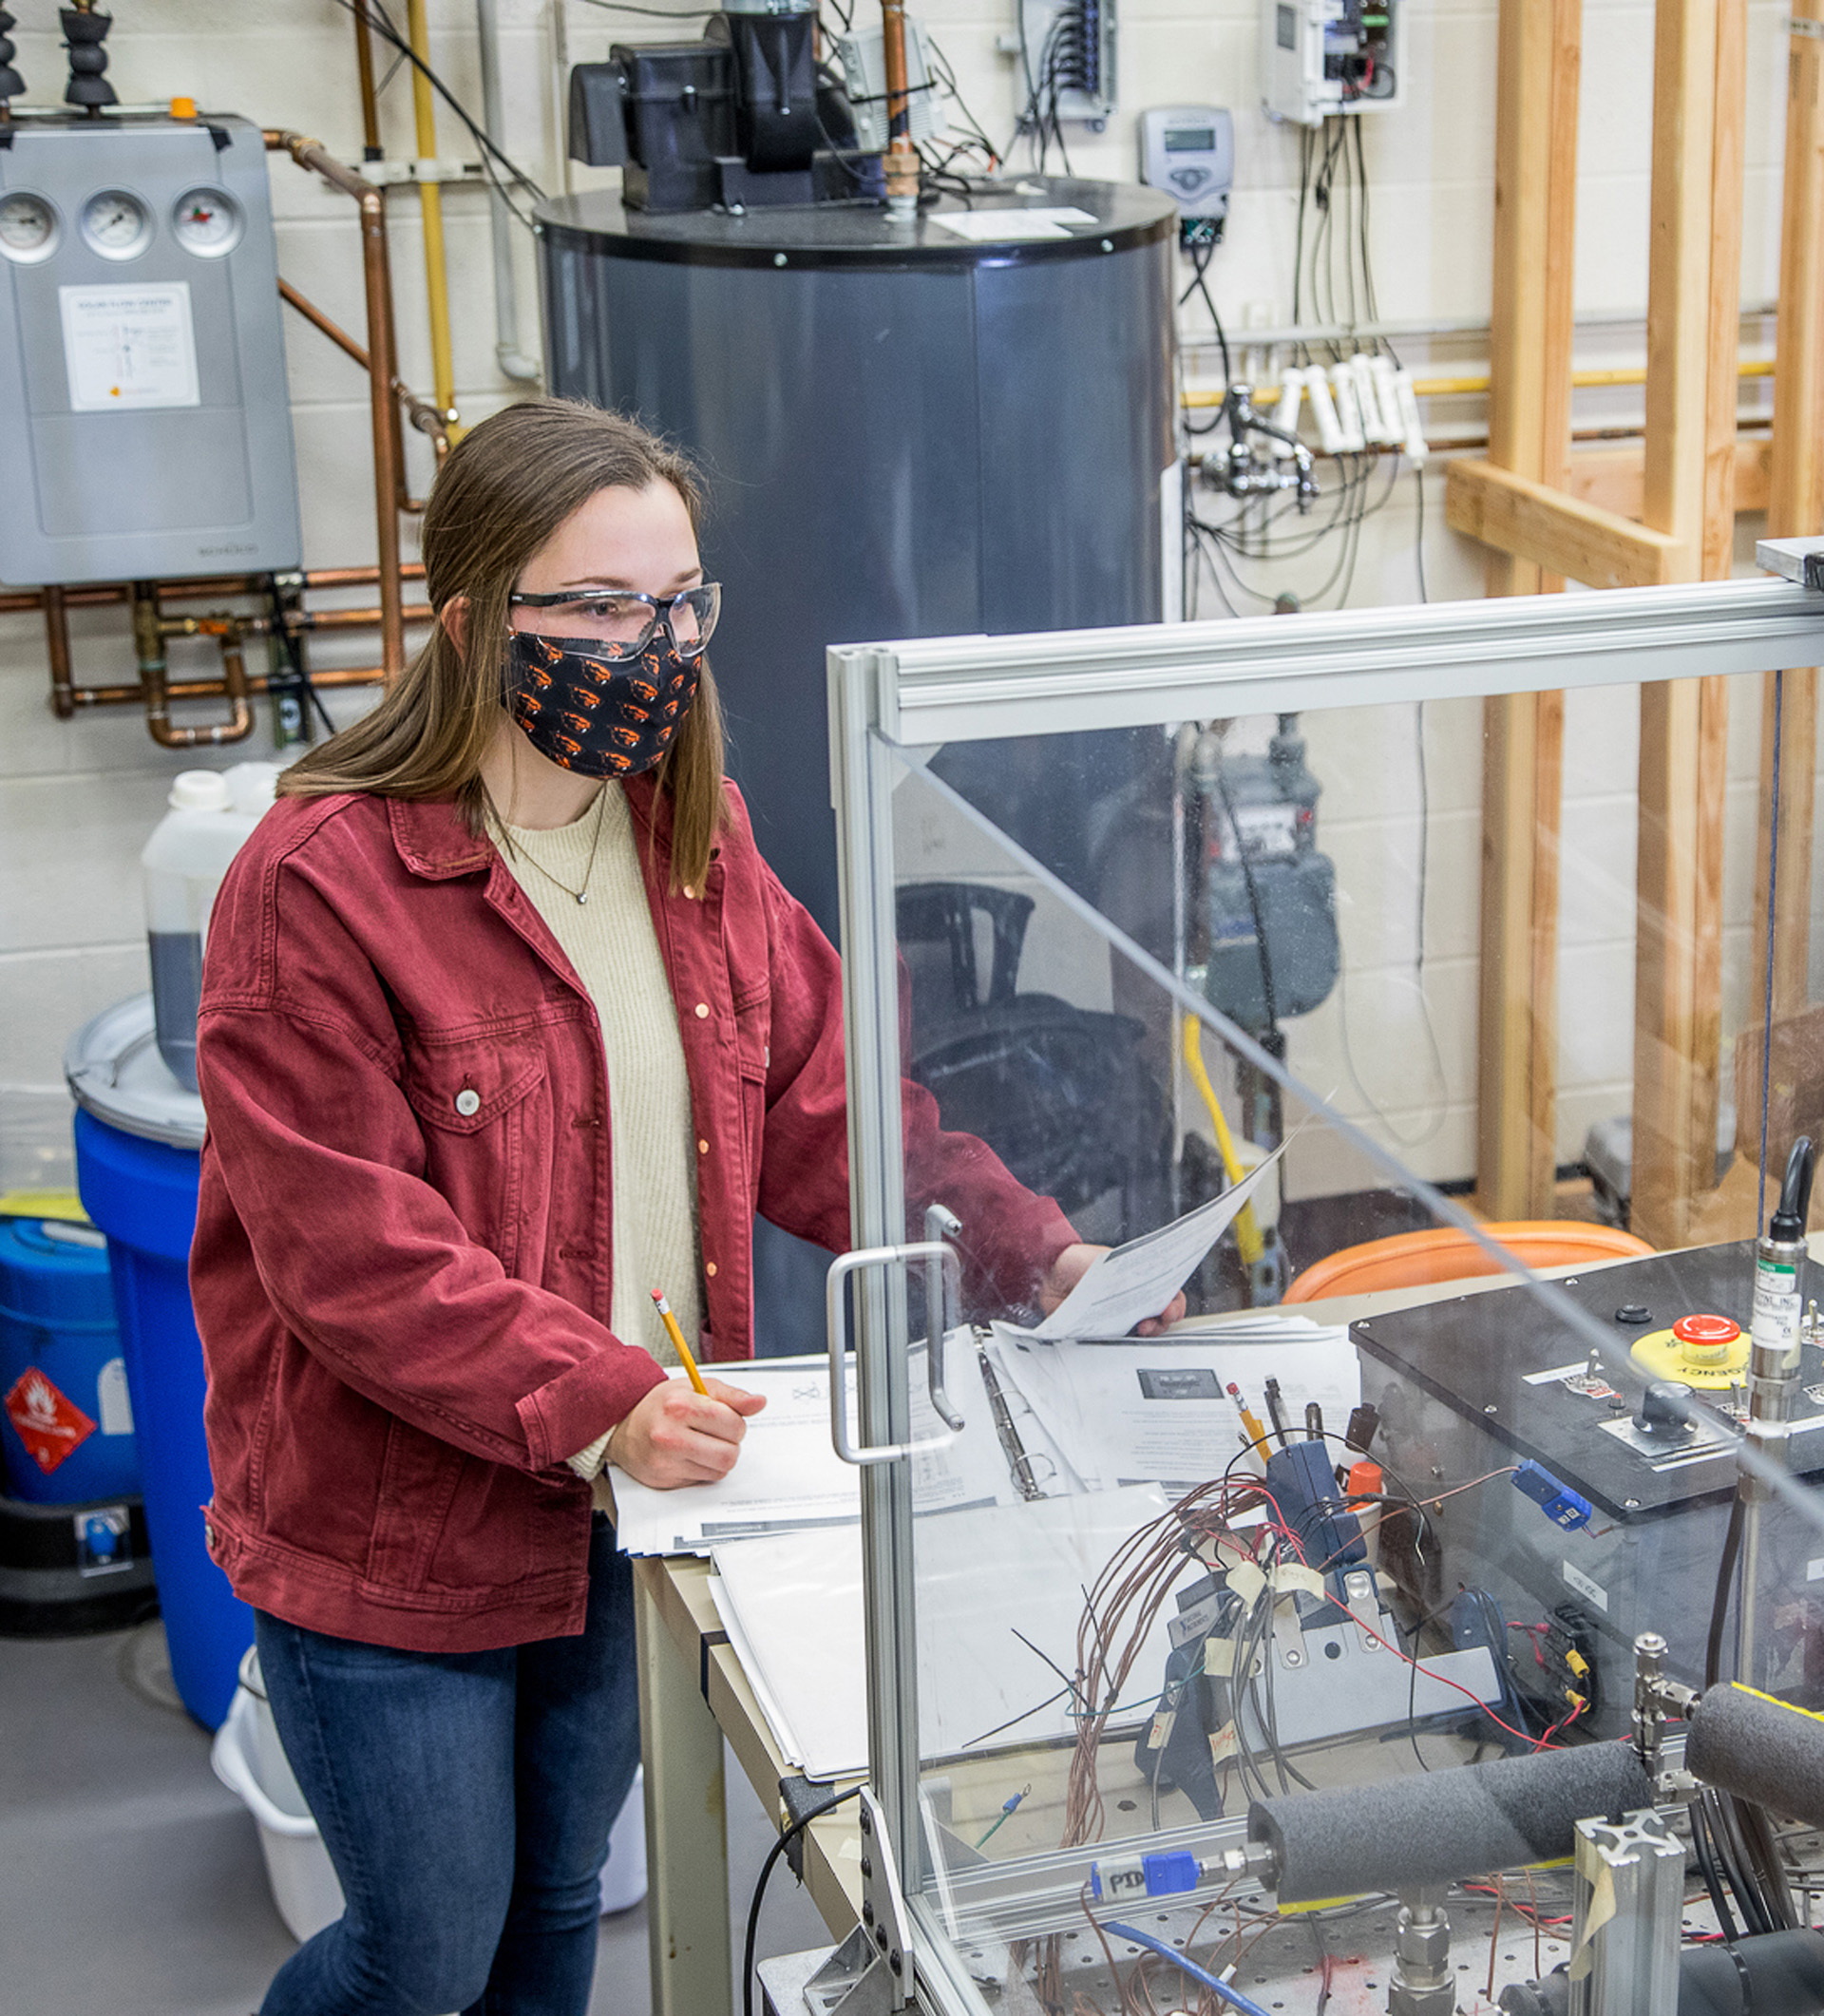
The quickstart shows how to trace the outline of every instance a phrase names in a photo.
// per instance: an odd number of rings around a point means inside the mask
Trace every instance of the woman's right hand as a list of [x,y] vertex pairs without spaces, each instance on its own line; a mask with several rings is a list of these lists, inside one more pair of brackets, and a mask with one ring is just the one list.
[[605,1460],[652,1489],[665,1490],[717,1481],[733,1469],[746,1430],[744,1420],[765,1407],[766,1398],[710,1378],[707,1397],[697,1395],[685,1379],[670,1379],[649,1391],[615,1429]]

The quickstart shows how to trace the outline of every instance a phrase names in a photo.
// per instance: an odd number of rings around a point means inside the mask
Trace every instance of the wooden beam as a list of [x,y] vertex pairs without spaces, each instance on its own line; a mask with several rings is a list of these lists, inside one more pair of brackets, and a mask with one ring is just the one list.
[[[1558,851],[1562,789],[1563,694],[1492,696],[1485,703],[1478,1040],[1477,1205],[1490,1219],[1510,1220],[1552,1216],[1556,1138]],[[1572,285],[1582,0],[1502,0],[1500,13],[1490,397],[1490,464],[1543,485],[1562,485],[1569,446],[1573,303]],[[1488,557],[1489,594],[1551,592],[1563,580],[1531,558],[1497,549]]]
[[[1798,536],[1824,531],[1824,41],[1797,31],[1790,39],[1775,408],[1767,524],[1771,537]],[[1818,705],[1816,670],[1796,668],[1782,677],[1777,875],[1771,865],[1775,678],[1768,675],[1763,695],[1756,890],[1774,889],[1773,1015],[1778,1020],[1795,1015],[1808,1003],[1814,773]],[[1760,1021],[1766,998],[1768,918],[1763,896],[1756,904],[1751,1018]],[[1796,0],[1790,13],[1799,21],[1824,23],[1824,0]]]
[[[1672,580],[1727,572],[1733,520],[1740,234],[1745,0],[1659,0],[1656,10],[1644,512],[1647,525],[1672,542]],[[1660,1247],[1682,1244],[1697,1202],[1714,1189],[1720,1017],[1720,911],[1727,682],[1719,678],[1643,687],[1641,707],[1632,1207],[1633,1229]]]
[[1687,578],[1688,545],[1677,536],[1639,524],[1618,514],[1485,461],[1465,459],[1452,462],[1447,472],[1446,517],[1453,528],[1535,565],[1543,574],[1578,580],[1596,587],[1655,586]]
[[[1564,485],[1566,494],[1627,519],[1640,520],[1644,508],[1644,449],[1639,442],[1613,447],[1572,450]],[[1744,436],[1738,439],[1735,458],[1734,506],[1737,516],[1769,510],[1772,443],[1768,436]]]

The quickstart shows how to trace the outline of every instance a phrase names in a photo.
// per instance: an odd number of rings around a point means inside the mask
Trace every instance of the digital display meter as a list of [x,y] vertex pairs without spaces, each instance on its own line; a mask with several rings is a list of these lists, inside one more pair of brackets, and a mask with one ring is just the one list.
[[1179,206],[1183,238],[1209,242],[1221,238],[1233,173],[1233,135],[1229,111],[1210,105],[1155,107],[1141,114],[1139,134],[1141,180],[1172,197]]

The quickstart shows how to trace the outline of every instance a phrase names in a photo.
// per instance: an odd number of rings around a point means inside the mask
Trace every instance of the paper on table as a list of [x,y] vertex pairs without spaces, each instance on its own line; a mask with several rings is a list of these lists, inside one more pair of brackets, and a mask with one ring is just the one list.
[[1097,1257],[1054,1313],[1036,1328],[1035,1335],[1049,1339],[1117,1338],[1130,1333],[1137,1322],[1160,1315],[1248,1200],[1285,1149],[1283,1143],[1238,1185],[1178,1220]]
[[[768,1395],[768,1407],[750,1418],[735,1469],[721,1482],[656,1492],[617,1470],[613,1474],[618,1545],[628,1554],[708,1552],[717,1541],[789,1528],[860,1519],[859,1473],[837,1457],[830,1442],[826,1358],[803,1357],[716,1367],[727,1382]],[[966,1425],[953,1436],[936,1415],[928,1397],[923,1345],[913,1347],[908,1367],[913,1442],[927,1444],[912,1460],[914,1501],[920,1512],[1012,1501],[1019,1497],[995,1433],[972,1335],[964,1328],[949,1337],[945,1371],[947,1390]],[[851,1435],[855,1427],[852,1379],[849,1406]]]
[[[1168,1509],[1162,1492],[1145,1489],[972,1510],[921,1518],[915,1528],[922,1752],[927,1759],[1074,1735],[1069,1699],[1046,1700],[1060,1687],[1054,1673],[1018,1633],[1067,1672],[1074,1670],[1084,1592],[1123,1542]],[[714,1549],[717,1606],[782,1747],[813,1780],[853,1775],[867,1767],[860,1529],[813,1530],[720,1544]],[[1163,1610],[1133,1667],[1130,1714],[1116,1713],[1111,1727],[1130,1725],[1150,1709],[1170,1645]]]
[[999,1325],[989,1352],[998,1371],[1048,1427],[1067,1464],[1087,1489],[1104,1491],[1141,1480],[1156,1481],[1176,1493],[1221,1474],[1239,1454],[1244,1430],[1226,1385],[1237,1383],[1254,1411],[1264,1418],[1264,1385],[1269,1376],[1279,1380],[1294,1433],[1302,1433],[1305,1405],[1318,1402],[1327,1426],[1340,1433],[1360,1395],[1359,1360],[1346,1329],[1287,1315],[1195,1333],[1178,1331],[1160,1339],[1107,1343],[1048,1341]]
[[858,1474],[836,1455],[829,1439],[828,1366],[823,1358],[800,1358],[713,1367],[729,1383],[767,1394],[768,1407],[750,1419],[735,1469],[720,1482],[656,1492],[618,1469],[612,1474],[618,1547],[629,1555],[706,1551],[717,1538],[771,1530],[780,1525],[858,1521],[860,1514]]

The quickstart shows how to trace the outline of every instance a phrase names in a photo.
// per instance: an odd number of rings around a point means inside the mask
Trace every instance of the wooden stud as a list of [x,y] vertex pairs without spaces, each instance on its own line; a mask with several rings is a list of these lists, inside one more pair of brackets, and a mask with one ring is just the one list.
[[[1824,41],[1799,31],[1791,35],[1773,435],[1767,512],[1769,536],[1800,536],[1824,531]],[[1777,873],[1775,893],[1773,1014],[1779,1019],[1796,1014],[1808,1001],[1814,773],[1818,705],[1816,670],[1794,669],[1783,675]],[[1770,811],[1773,800],[1774,678],[1768,675],[1763,695],[1756,891],[1766,892],[1771,875]],[[1763,897],[1756,905],[1751,1021],[1760,1021],[1766,991],[1767,915]],[[1824,0],[1796,0],[1790,11],[1796,20],[1824,23]]]
[[[1644,447],[1633,443],[1616,447],[1573,450],[1568,462],[1565,494],[1627,519],[1639,521],[1643,510],[1644,478]],[[1737,516],[1769,510],[1772,447],[1770,436],[1738,436],[1735,457],[1734,504]]]
[[[1556,952],[1563,694],[1545,693],[1491,697],[1485,704],[1478,1053],[1477,1202],[1496,1221],[1551,1216],[1556,1141]],[[1577,107],[1581,53],[1581,0],[1503,0],[1500,9],[1489,463],[1532,485],[1562,485],[1569,444]],[[1563,583],[1534,560],[1508,550],[1491,553],[1486,576],[1489,594],[1549,593]]]
[[[1647,525],[1677,542],[1678,580],[1727,571],[1733,519],[1740,234],[1745,0],[1659,0],[1656,11],[1644,513]],[[1660,1247],[1683,1243],[1697,1200],[1714,1189],[1720,1004],[1720,908],[1727,682],[1715,678],[1643,686],[1641,714],[1632,1205],[1633,1229]]]
[[1595,504],[1579,500],[1558,485],[1537,482],[1484,460],[1453,461],[1447,472],[1446,515],[1450,526],[1532,566],[1540,579],[1556,585],[1565,578],[1597,587],[1652,586],[1683,580],[1688,557],[1679,537],[1644,526]]

